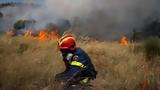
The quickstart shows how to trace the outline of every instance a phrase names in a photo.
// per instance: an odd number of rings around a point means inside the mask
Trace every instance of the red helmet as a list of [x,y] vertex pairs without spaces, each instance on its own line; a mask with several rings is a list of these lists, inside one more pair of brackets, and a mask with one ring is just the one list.
[[58,48],[61,50],[65,50],[63,49],[67,50],[71,50],[71,51],[75,50],[76,46],[75,39],[75,37],[70,34],[67,34],[63,36],[59,39],[58,44]]

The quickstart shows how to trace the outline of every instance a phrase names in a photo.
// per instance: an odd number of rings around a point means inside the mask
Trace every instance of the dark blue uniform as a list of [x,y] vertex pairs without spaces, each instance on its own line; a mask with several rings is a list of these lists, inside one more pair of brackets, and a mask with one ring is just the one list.
[[76,51],[69,53],[62,53],[63,57],[63,61],[65,62],[66,67],[66,71],[63,73],[64,75],[76,78],[83,77],[89,77],[87,78],[92,79],[96,78],[96,76],[97,72],[96,72],[94,67],[92,63],[90,58],[89,57],[81,48],[77,48]]

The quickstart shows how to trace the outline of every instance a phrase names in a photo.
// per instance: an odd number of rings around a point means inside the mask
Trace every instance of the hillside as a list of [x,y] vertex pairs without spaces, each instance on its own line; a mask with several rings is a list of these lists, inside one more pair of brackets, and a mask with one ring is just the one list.
[[[0,90],[58,90],[55,88],[53,89],[52,85],[54,85],[54,75],[64,70],[64,66],[63,64],[61,55],[56,46],[57,44],[56,40],[52,40],[48,41],[40,42],[38,40],[28,37],[9,37],[1,34],[0,39]],[[124,46],[117,42],[111,42],[103,41],[105,42],[95,41],[86,41],[78,40],[78,46],[84,49],[88,53],[91,58],[93,63],[96,67],[98,74],[97,79],[93,81],[94,90],[158,90],[158,83],[160,83],[160,62],[158,56],[154,62],[147,62],[144,55],[143,51],[143,47],[140,42],[139,44],[134,43],[130,43],[128,48]]]

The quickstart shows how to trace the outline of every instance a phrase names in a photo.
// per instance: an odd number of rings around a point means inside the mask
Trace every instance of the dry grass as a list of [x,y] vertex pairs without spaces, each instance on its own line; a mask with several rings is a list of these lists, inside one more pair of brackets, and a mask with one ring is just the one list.
[[[5,90],[58,90],[55,88],[50,87],[54,84],[53,80],[56,73],[63,71],[64,67],[62,60],[61,62],[62,56],[61,58],[60,53],[56,48],[56,41],[39,42],[31,38],[14,37],[0,36],[0,87],[5,88]],[[139,51],[139,53],[134,53],[132,49],[133,49],[133,44],[128,48],[125,47],[118,43],[106,42],[91,41],[87,42],[83,41],[79,41],[77,45],[81,47],[88,53],[97,69],[98,73],[97,79],[93,82],[95,87],[93,88],[96,90],[139,90],[143,84],[145,80],[148,80],[148,90],[156,90],[157,85],[156,85],[159,80],[160,82],[160,69],[159,67],[160,65],[158,61],[159,59],[157,56],[157,61],[155,65],[150,65],[149,62],[145,62],[145,58],[142,51]]]

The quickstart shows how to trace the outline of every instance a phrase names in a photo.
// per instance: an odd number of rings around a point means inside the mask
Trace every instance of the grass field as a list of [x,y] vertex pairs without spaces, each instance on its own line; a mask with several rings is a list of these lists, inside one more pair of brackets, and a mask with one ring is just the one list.
[[[0,90],[58,90],[51,87],[54,81],[54,75],[64,70],[64,67],[60,53],[56,47],[57,43],[55,40],[46,41],[44,42],[40,42],[32,38],[18,37],[9,37],[1,34],[0,39]],[[98,72],[97,79],[93,81],[94,90],[144,90],[157,90],[160,83],[160,58],[156,57],[154,61],[146,61],[143,49],[143,45],[134,43],[130,43],[128,49],[124,46],[117,42],[111,42],[103,41],[105,42],[95,41],[85,41],[79,40],[77,45],[85,50],[89,55]]]

